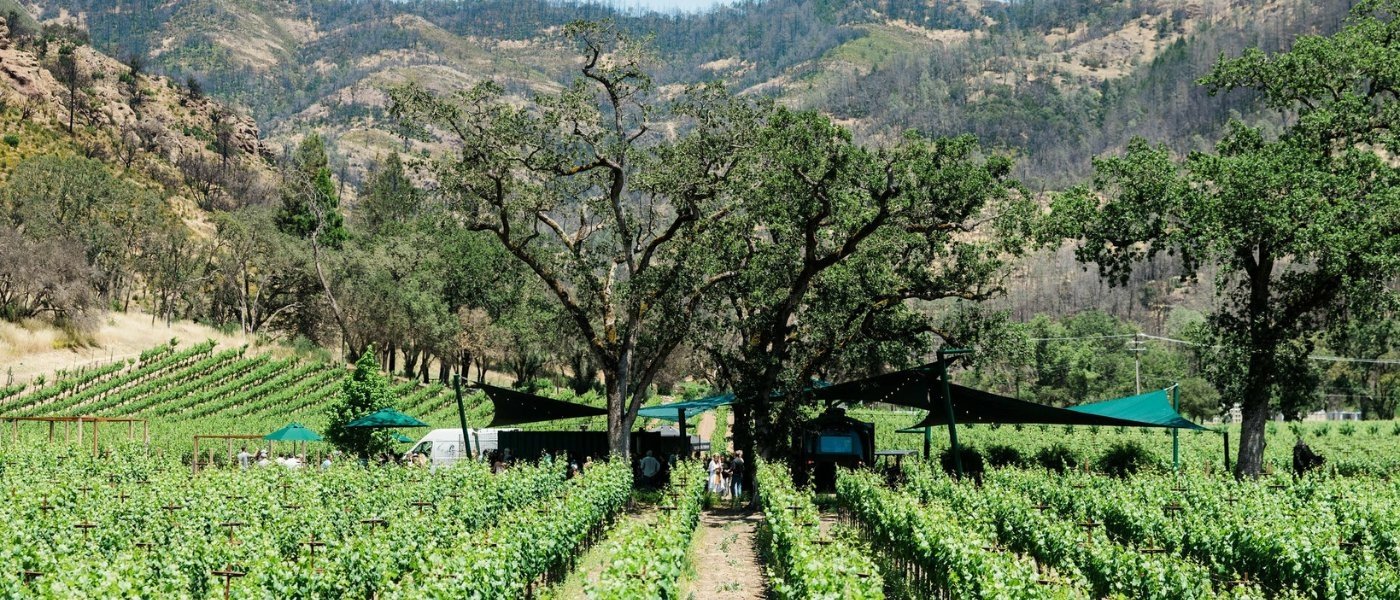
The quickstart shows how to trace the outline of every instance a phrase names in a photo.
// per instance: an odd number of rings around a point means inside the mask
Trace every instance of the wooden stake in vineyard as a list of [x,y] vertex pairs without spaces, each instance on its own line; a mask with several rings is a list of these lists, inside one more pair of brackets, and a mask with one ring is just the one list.
[[221,570],[212,571],[211,574],[220,577],[224,578],[224,599],[229,600],[231,593],[231,584],[233,579],[244,577],[246,573],[233,570],[232,566],[227,566]]
[[1092,535],[1094,528],[1099,527],[1101,524],[1090,519],[1089,520],[1078,524],[1086,530],[1086,545],[1092,545]]
[[313,533],[307,541],[301,544],[307,546],[309,551],[308,566],[315,568],[314,564],[316,551],[317,548],[326,546],[325,542],[318,541]]
[[229,531],[228,541],[230,545],[241,545],[240,541],[236,539],[235,534],[236,528],[246,525],[244,522],[231,520],[220,524],[221,527],[227,527]]

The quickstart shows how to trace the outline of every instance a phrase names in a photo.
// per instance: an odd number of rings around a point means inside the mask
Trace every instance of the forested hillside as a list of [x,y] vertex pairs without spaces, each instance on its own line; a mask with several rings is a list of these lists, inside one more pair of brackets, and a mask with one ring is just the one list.
[[346,175],[361,178],[374,156],[393,149],[396,141],[383,126],[383,86],[410,80],[451,89],[489,78],[530,90],[558,82],[569,69],[560,50],[557,29],[573,19],[612,18],[629,31],[654,35],[655,75],[667,85],[719,79],[735,89],[776,96],[792,106],[825,110],[870,138],[883,139],[910,128],[929,134],[975,133],[987,145],[1021,153],[1017,171],[1039,185],[1062,186],[1087,173],[1089,156],[1121,146],[1133,135],[1169,138],[1181,149],[1207,148],[1228,116],[1256,114],[1248,92],[1214,97],[1193,83],[1217,57],[1253,46],[1268,50],[1285,47],[1298,33],[1335,31],[1351,2],[1184,0],[1001,2],[995,0],[854,2],[819,0],[753,0],[694,16],[624,13],[602,4],[487,0],[397,2],[385,0],[317,0],[306,3],[218,0],[179,2],[88,0],[40,0],[42,19],[66,19],[87,28],[97,46],[115,56],[146,56],[157,71],[202,82],[211,92],[246,108],[275,139],[289,144],[307,127],[318,127],[343,155]]

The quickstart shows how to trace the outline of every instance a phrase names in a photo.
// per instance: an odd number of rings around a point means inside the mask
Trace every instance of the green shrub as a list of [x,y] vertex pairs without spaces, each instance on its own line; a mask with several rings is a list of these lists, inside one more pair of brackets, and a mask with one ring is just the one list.
[[384,452],[393,452],[396,446],[386,429],[375,430],[345,427],[349,422],[384,408],[392,407],[396,401],[387,378],[380,371],[378,361],[372,348],[368,348],[357,361],[353,373],[342,381],[340,393],[325,409],[327,423],[324,439],[337,449],[353,456],[368,458]]
[[1022,453],[1017,448],[1008,445],[994,444],[987,447],[986,460],[992,467],[997,468],[1012,466],[1022,467],[1026,465],[1026,460]]
[[[961,445],[959,454],[961,458],[962,468],[964,475],[979,476],[985,472],[985,461],[983,455],[976,449]],[[956,474],[956,466],[951,448],[947,448],[940,455],[940,462],[946,473]]]
[[528,381],[524,389],[527,393],[538,394],[552,390],[555,388],[554,382],[548,378],[541,377]]
[[1060,473],[1076,468],[1081,462],[1080,458],[1075,451],[1062,443],[1058,442],[1040,449],[1035,455],[1034,459],[1036,463],[1043,468]]
[[679,386],[681,399],[684,401],[695,400],[706,397],[712,393],[712,387],[706,383],[686,381],[688,382],[682,382]]
[[1350,423],[1343,423],[1338,427],[1338,431],[1341,435],[1346,436],[1352,436],[1356,431],[1356,426]]
[[1319,437],[1323,437],[1327,436],[1330,431],[1330,424],[1324,424],[1314,429],[1313,433]]
[[1156,467],[1156,458],[1147,448],[1136,442],[1116,442],[1098,460],[1097,469],[1103,473],[1118,477],[1127,477],[1147,468]]
[[1400,436],[1400,421],[1393,424],[1391,431],[1392,435],[1396,436]]
[[3,142],[12,148],[16,148],[20,144],[20,139],[18,135],[14,134],[5,134],[3,137]]
[[1378,435],[1380,430],[1380,425],[1375,423],[1367,425],[1367,433],[1373,436]]

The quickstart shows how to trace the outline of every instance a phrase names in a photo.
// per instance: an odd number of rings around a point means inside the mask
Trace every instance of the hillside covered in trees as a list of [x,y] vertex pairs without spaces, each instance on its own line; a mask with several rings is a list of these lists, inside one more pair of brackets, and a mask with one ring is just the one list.
[[1249,48],[1280,49],[1300,33],[1327,33],[1337,29],[1351,2],[1189,0],[1075,1],[908,1],[752,0],[698,14],[637,13],[581,2],[474,0],[319,0],[291,3],[262,0],[198,0],[187,2],[84,0],[40,0],[40,18],[83,26],[98,48],[116,57],[141,56],[156,70],[182,81],[193,77],[214,94],[246,109],[272,138],[290,148],[306,129],[317,128],[343,156],[337,168],[358,181],[375,158],[395,148],[396,138],[384,126],[384,86],[411,80],[446,90],[490,78],[523,91],[547,89],[569,76],[557,31],[571,20],[611,18],[633,34],[652,36],[654,76],[665,86],[720,79],[737,92],[774,96],[793,107],[822,109],[869,139],[891,139],[909,128],[928,135],[976,134],[986,145],[1018,153],[1018,173],[1038,185],[1063,186],[1088,173],[1088,157],[1124,145],[1134,134],[1170,140],[1180,150],[1207,149],[1229,116],[1257,117],[1250,93],[1215,96],[1193,83],[1218,56]]

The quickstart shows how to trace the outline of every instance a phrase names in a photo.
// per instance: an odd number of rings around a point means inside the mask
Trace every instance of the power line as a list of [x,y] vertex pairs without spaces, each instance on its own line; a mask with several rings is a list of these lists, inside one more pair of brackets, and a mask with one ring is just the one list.
[[1134,338],[1135,334],[1124,334],[1122,335],[1108,335],[1086,336],[1057,337],[1035,338],[1030,338],[1027,340],[1033,342],[1048,341],[1060,341],[1079,340],[1102,339],[1113,339]]
[[[1051,341],[1064,341],[1110,339],[1133,338],[1137,337],[1174,344],[1196,347],[1203,347],[1220,348],[1220,345],[1210,346],[1190,341],[1152,335],[1144,333],[1139,334],[1082,336],[1075,336],[1044,338],[1028,338],[1030,342]],[[1400,359],[1374,359],[1331,356],[1311,355],[1307,359],[1322,362],[1339,362],[1390,365],[1400,365]]]
[[1400,360],[1392,359],[1373,359],[1325,356],[1315,356],[1308,356],[1311,360],[1327,362],[1346,362],[1359,363],[1376,364],[1395,365],[1400,364]]
[[1164,342],[1200,347],[1205,345],[1197,343],[1183,340],[1151,335],[1143,333],[1141,337]]

